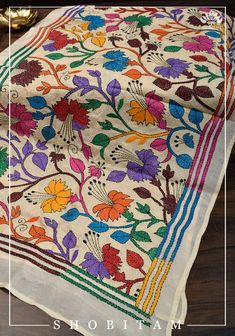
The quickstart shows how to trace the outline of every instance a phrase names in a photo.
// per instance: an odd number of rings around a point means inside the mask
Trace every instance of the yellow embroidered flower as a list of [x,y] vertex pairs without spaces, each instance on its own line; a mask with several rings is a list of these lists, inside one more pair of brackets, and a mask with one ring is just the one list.
[[39,204],[44,213],[47,213],[58,212],[65,208],[70,201],[70,199],[72,195],[72,191],[68,187],[65,182],[61,181],[61,179],[57,180],[53,180],[49,182],[48,186],[44,188],[45,194],[44,192],[40,192],[32,191],[25,196],[26,200],[34,205]]
[[71,189],[68,189],[68,186],[63,181],[62,183],[61,179],[57,181],[55,180],[50,181],[49,185],[46,187],[44,189],[48,196],[48,198],[43,201],[41,205],[42,211],[48,213],[60,211],[64,208],[66,207],[69,202],[72,195]]

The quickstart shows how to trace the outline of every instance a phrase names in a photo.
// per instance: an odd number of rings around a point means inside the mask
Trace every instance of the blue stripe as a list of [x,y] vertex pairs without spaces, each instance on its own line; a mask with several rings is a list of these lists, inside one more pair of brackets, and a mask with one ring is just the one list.
[[[174,229],[170,242],[167,247],[165,252],[163,256],[163,259],[166,259],[170,250],[174,243],[177,232],[179,228],[184,220],[189,206],[192,199],[192,196],[195,190],[193,189],[192,188],[187,199],[184,207],[183,212],[180,219]],[[191,207],[190,214],[192,210],[192,208]],[[185,188],[188,190],[188,189],[186,186]]]
[[179,237],[175,248],[170,259],[170,261],[173,261],[176,256],[178,250],[182,241],[184,234],[186,230],[190,224],[192,220],[195,210],[195,209],[200,197],[200,193],[198,191],[197,193],[194,202],[193,202],[191,210],[190,215],[186,223],[182,229]]
[[188,187],[184,187],[184,190],[177,205],[176,209],[172,218],[168,224],[166,232],[162,241],[161,240],[161,244],[159,245],[156,257],[159,257],[166,241],[168,238],[169,232],[171,227],[174,223],[176,218],[177,217],[182,203],[188,189],[186,188]]

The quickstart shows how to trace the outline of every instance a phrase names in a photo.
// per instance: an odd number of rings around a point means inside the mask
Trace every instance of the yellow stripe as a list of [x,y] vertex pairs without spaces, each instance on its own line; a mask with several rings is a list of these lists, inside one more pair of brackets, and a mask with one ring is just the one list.
[[150,289],[146,299],[143,305],[142,310],[145,312],[152,297],[154,290],[155,285],[158,278],[161,273],[163,267],[165,263],[165,262],[166,261],[162,260],[152,281]]
[[158,259],[156,258],[154,258],[151,265],[145,278],[141,289],[135,305],[138,307],[144,293],[148,280],[156,265]]
[[167,276],[171,267],[172,262],[170,262],[170,264],[169,262],[165,271],[164,275],[163,275],[158,287],[154,301],[151,306],[149,314],[151,315],[155,312],[154,311],[159,299],[162,287]]

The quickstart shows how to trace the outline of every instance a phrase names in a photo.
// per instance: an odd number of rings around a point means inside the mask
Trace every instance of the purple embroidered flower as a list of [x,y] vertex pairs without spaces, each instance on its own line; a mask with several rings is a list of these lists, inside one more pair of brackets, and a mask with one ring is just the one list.
[[183,60],[171,58],[170,58],[166,60],[165,65],[155,67],[154,71],[161,75],[162,76],[168,78],[172,77],[173,78],[178,78],[183,72],[185,70],[189,67],[189,63]]
[[105,267],[103,263],[104,262],[99,260],[90,252],[86,252],[85,257],[84,255],[85,260],[79,265],[83,267],[82,268],[86,269],[86,271],[95,277],[97,277],[99,276],[102,281],[103,279],[104,278],[109,278],[110,276],[108,271]]
[[159,171],[159,163],[158,159],[153,153],[151,149],[147,150],[136,151],[136,155],[138,158],[138,160],[132,161],[127,164],[127,172],[128,176],[131,180],[138,181],[148,180],[152,180],[154,177]]
[[[127,174],[130,179],[139,182],[145,180],[151,180],[159,173],[160,169],[160,164],[158,160],[158,157],[154,155],[153,151],[150,149],[146,150],[144,149],[140,151],[136,151],[135,153],[131,152],[119,145],[112,153],[111,156],[115,163],[123,162],[127,162]],[[114,174],[110,174],[107,180],[113,180],[113,178],[116,183],[118,177]],[[123,180],[126,174],[119,179]],[[115,172],[120,174],[119,170]]]

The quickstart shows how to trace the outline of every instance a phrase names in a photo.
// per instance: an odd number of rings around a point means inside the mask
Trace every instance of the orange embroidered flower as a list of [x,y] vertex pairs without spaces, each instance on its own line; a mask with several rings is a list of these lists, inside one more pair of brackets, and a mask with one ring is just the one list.
[[[93,208],[93,212],[98,214],[96,215],[102,220],[108,221],[109,219],[113,221],[119,219],[121,215],[125,212],[133,200],[134,199],[130,199],[128,195],[126,195],[121,192],[115,190],[111,190],[108,194],[106,192],[102,194],[102,198],[105,202],[102,203],[97,205]],[[96,190],[94,190],[92,194],[97,198],[101,200],[101,197],[97,197],[98,195]]]
[[53,180],[49,182],[48,186],[44,188],[45,192],[46,193],[41,193],[32,191],[32,192],[27,194],[26,199],[29,202],[35,204],[41,203],[41,207],[44,213],[50,213],[60,211],[65,208],[70,201],[70,199],[72,195],[72,191],[68,187],[65,182],[61,181],[61,179],[57,180]]
[[149,124],[153,125],[158,124],[159,127],[162,128],[164,122],[162,120],[164,108],[164,104],[162,102],[162,98],[156,95],[154,91],[148,92],[145,96],[142,90],[142,83],[139,83],[139,81],[133,81],[129,83],[130,87],[126,90],[131,94],[134,99],[130,103],[131,109],[126,112],[131,116],[133,121],[137,122],[137,124],[145,124],[147,127]]

